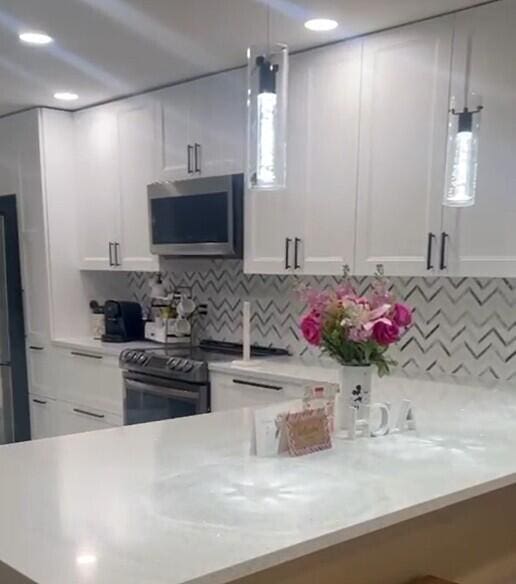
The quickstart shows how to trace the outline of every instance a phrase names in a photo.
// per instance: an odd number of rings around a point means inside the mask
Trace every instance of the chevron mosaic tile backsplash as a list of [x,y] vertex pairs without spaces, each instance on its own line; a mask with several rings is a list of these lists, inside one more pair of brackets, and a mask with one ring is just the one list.
[[[486,381],[501,380],[509,381],[516,380],[516,279],[431,278],[412,277],[390,279],[398,296],[415,308],[415,324],[392,353],[404,371],[411,374],[427,372],[468,377],[479,377]],[[167,287],[190,286],[196,302],[208,304],[208,315],[201,324],[204,337],[220,340],[241,341],[242,327],[241,318],[242,302],[249,299],[252,303],[252,343],[288,347],[294,355],[318,357],[317,350],[308,347],[300,335],[298,323],[305,309],[296,291],[300,283],[326,288],[335,287],[342,279],[330,277],[308,277],[245,275],[241,261],[225,260],[214,260],[174,271],[164,266],[164,280]],[[133,273],[127,275],[131,297],[145,305],[149,302],[149,274]],[[371,285],[371,278],[354,278],[353,282],[361,293]]]

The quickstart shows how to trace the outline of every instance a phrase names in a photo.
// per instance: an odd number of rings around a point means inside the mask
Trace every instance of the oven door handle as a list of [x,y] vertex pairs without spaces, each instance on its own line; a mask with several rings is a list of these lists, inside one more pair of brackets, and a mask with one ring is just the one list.
[[199,401],[199,393],[186,390],[171,388],[137,381],[127,378],[125,380],[125,386],[126,390],[132,390],[166,397],[170,397],[195,402]]

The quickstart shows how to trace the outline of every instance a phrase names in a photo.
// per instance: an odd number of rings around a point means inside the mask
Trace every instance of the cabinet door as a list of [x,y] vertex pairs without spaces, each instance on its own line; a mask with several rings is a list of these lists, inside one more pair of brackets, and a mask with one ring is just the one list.
[[302,226],[301,217],[301,208],[304,174],[300,171],[299,159],[305,160],[306,136],[305,128],[306,122],[306,100],[301,98],[305,89],[300,59],[292,59],[290,70],[289,89],[290,96],[288,110],[287,158],[287,189],[276,191],[259,191],[247,190],[245,202],[245,244],[244,269],[246,273],[267,274],[280,274],[293,273],[295,264],[295,237],[301,237]]
[[77,404],[61,402],[57,402],[57,416],[56,425],[58,434],[63,435],[93,431],[122,426],[122,419],[102,411],[93,409]]
[[450,271],[459,275],[470,276],[516,277],[516,167],[515,163],[516,157],[516,38],[513,25],[516,21],[516,2],[507,0],[467,11],[456,15],[457,23],[454,68],[454,81],[453,92],[459,101],[459,107],[463,106],[467,53],[469,49],[469,76],[466,80],[470,90],[481,97],[483,105],[480,133],[476,202],[473,207],[458,209],[445,209],[445,229],[449,236],[449,253]]
[[[439,234],[441,225],[441,200],[444,186],[452,37],[453,33],[453,17],[445,17],[374,35],[364,40],[363,75],[359,161],[359,192],[357,222],[356,272],[363,275],[374,273],[378,264],[382,264],[388,275],[414,275],[430,273],[427,269],[427,246],[429,233]],[[434,245],[434,256],[429,264],[437,266],[437,250]]]
[[179,180],[191,177],[194,169],[193,151],[194,145],[191,136],[192,112],[196,98],[193,83],[187,83],[174,86],[161,91],[156,94],[161,104],[162,114],[161,159],[161,167],[160,180]]
[[146,97],[125,101],[118,114],[118,127],[119,137],[118,146],[120,170],[120,212],[121,216],[120,251],[122,267],[124,270],[139,271],[158,271],[158,258],[150,253],[149,223],[147,197],[147,185],[156,180],[159,172],[158,155],[159,157],[158,140],[159,108],[152,98]]
[[57,410],[57,401],[32,394],[29,397],[31,433],[32,440],[52,437],[58,435],[59,431],[57,427],[57,421],[58,417]]
[[119,226],[119,188],[117,112],[115,106],[102,106],[77,114],[76,121],[77,172],[79,180],[77,181],[78,197],[78,215],[77,222],[79,233],[79,247],[81,258],[81,268],[97,270],[114,269],[110,255],[109,242],[118,242]]
[[27,347],[27,356],[29,387],[29,393],[55,398],[57,385],[56,374],[56,365],[54,356],[54,352],[50,346],[42,343],[38,344],[31,342]]
[[302,128],[305,135],[289,142],[295,153],[289,173],[293,180],[300,180],[299,187],[295,188],[301,213],[301,223],[296,237],[303,239],[298,244],[301,269],[304,274],[324,275],[341,274],[345,264],[353,269],[355,238],[355,220],[357,193],[357,177],[360,85],[361,81],[361,42],[352,42],[308,53],[298,57],[299,62],[292,67],[292,77],[290,103],[304,102],[304,107],[298,107],[299,118],[294,122],[297,128]]
[[240,173],[244,172],[244,159],[246,148],[246,77],[245,70],[237,70],[208,77],[195,83],[195,89],[197,96],[195,103],[198,109],[195,113],[194,147],[197,142],[197,166],[200,170],[200,174],[206,177]]

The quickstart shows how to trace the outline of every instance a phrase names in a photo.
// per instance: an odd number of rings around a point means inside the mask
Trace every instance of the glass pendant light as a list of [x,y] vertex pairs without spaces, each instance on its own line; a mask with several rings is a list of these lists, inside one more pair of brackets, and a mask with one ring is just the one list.
[[443,202],[443,206],[454,207],[469,207],[475,204],[477,181],[479,140],[482,106],[478,95],[473,94],[468,102],[478,102],[471,110],[468,105],[461,111],[457,111],[453,103],[450,110],[447,159],[446,186]]
[[286,140],[288,85],[288,49],[285,44],[270,44],[270,9],[268,9],[268,43],[264,46],[253,46],[248,49],[248,162],[247,174],[249,188],[255,190],[280,190],[286,188]]

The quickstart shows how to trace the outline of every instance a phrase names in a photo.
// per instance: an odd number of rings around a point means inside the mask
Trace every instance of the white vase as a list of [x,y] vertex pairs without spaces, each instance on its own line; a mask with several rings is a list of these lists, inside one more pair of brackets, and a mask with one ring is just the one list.
[[348,420],[350,419],[349,412],[349,408],[352,407],[359,411],[362,407],[371,405],[371,392],[373,368],[370,366],[353,366],[342,366],[339,371],[340,392],[338,396],[336,406],[337,412],[337,428],[340,430],[347,430]]

